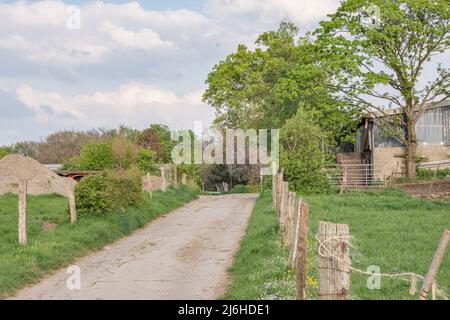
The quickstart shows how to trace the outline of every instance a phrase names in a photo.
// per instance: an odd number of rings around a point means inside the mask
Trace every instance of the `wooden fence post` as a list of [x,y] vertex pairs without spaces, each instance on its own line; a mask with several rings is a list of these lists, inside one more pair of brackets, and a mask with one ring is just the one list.
[[187,183],[187,177],[186,173],[183,173],[182,176],[182,185],[186,185]]
[[309,207],[307,203],[302,201],[297,205],[299,206],[298,213],[299,218],[298,229],[296,255],[295,267],[297,280],[297,298],[300,300],[306,300],[307,298],[306,292],[307,274],[307,266],[308,244],[308,235],[309,213]]
[[279,219],[281,212],[281,205],[282,193],[283,175],[282,173],[279,173],[277,179],[277,189],[276,193],[277,193],[276,197],[277,211],[276,210],[277,214],[278,219]]
[[74,191],[69,188],[68,193],[68,197],[69,205],[71,220],[71,224],[75,224],[77,220],[77,217],[76,204]]
[[319,299],[324,300],[347,300],[350,288],[350,261],[348,244],[349,240],[349,230],[348,225],[319,221],[318,238],[318,269]]
[[288,203],[286,212],[287,212],[285,219],[286,230],[285,230],[283,242],[287,247],[291,247],[293,230],[294,210],[295,212],[296,202],[297,196],[295,192],[288,192]]
[[423,284],[421,288],[419,300],[427,300],[429,290],[432,288],[436,276],[443,258],[450,239],[450,230],[445,229],[443,234],[438,245],[438,247],[434,255],[428,271],[424,278]]
[[27,229],[26,217],[27,205],[26,201],[27,193],[27,180],[22,180],[19,182],[18,197],[18,208],[19,212],[18,227],[18,232],[19,244],[22,245],[26,245],[27,241],[27,232],[26,227]]
[[283,228],[285,228],[285,219],[287,214],[288,204],[288,194],[289,186],[288,182],[282,182],[281,200],[280,207],[280,212],[279,221]]
[[178,188],[178,176],[177,165],[175,165],[177,164],[173,165],[173,181],[175,189],[177,186]]
[[273,174],[272,175],[272,206],[275,211],[277,211],[277,204],[276,200],[277,196],[276,194],[277,190],[277,179],[278,175],[279,174],[275,173]]
[[166,173],[166,169],[163,165],[163,167],[161,167],[160,172],[161,170],[162,184],[162,191],[166,191],[167,187],[167,180]]
[[292,244],[290,252],[290,264],[293,269],[297,268],[296,267],[296,264],[298,252],[297,247],[298,249],[299,241],[300,228],[301,220],[301,208],[303,200],[304,199],[300,198],[296,200],[296,209],[294,221],[293,232]]

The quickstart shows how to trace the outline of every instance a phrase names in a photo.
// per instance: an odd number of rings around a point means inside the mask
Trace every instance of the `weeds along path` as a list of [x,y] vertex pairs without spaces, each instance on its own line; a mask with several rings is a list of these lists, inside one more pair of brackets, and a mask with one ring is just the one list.
[[224,293],[228,278],[227,269],[232,263],[233,257],[239,246],[239,241],[245,232],[248,221],[258,194],[241,194],[240,195],[204,196],[152,222],[144,228],[100,251],[78,260],[76,264],[81,269],[81,290],[68,290],[66,281],[71,275],[63,269],[34,286],[20,290],[14,299],[216,299]]

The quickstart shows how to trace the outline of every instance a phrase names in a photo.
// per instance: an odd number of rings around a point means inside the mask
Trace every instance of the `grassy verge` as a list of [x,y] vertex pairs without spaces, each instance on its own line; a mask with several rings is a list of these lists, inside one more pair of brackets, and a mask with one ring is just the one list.
[[[28,211],[27,215],[28,245],[24,247],[17,245],[17,197],[13,195],[6,195],[0,198],[0,298],[11,295],[18,289],[37,280],[55,269],[68,265],[78,257],[82,256],[94,250],[99,250],[109,243],[129,234],[136,229],[143,227],[150,221],[192,200],[197,197],[197,193],[185,187],[181,187],[177,189],[170,189],[165,193],[158,191],[154,192],[152,200],[147,199],[144,205],[136,208],[112,212],[105,215],[82,215],[76,225],[70,225],[66,199],[56,195],[48,195],[35,197],[29,196],[27,201]],[[47,232],[42,229],[44,224],[55,224],[56,228]]]
[[[413,272],[422,275],[426,273],[444,228],[450,228],[450,201],[432,201],[413,198],[400,191],[387,190],[383,192],[349,193],[342,196],[336,195],[310,196],[305,198],[310,205],[310,228],[312,242],[317,230],[317,225],[319,220],[348,224],[356,250],[352,255],[352,262],[354,267],[364,270],[371,265],[378,265],[383,273]],[[351,294],[356,299],[415,299],[416,297],[409,295],[410,283],[407,281],[382,277],[380,290],[369,290],[366,285],[367,277],[362,275],[352,274],[351,279]],[[438,283],[449,295],[450,291],[450,250],[448,250],[436,279]],[[310,255],[310,266],[313,277],[317,274],[317,257],[313,251]],[[310,247],[316,248],[315,241],[310,243]],[[419,291],[421,283],[417,286]]]
[[292,271],[288,267],[288,252],[281,245],[281,235],[275,214],[271,207],[271,190],[264,191],[257,201],[254,210],[250,219],[246,234],[240,243],[240,248],[235,257],[234,263],[230,269],[232,280],[223,299],[291,299],[295,298],[295,283]]

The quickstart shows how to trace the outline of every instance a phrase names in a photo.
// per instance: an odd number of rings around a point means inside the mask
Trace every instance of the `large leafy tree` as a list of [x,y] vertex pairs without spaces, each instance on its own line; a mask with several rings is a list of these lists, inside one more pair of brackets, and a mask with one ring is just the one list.
[[208,87],[204,94],[204,101],[215,107],[217,116],[215,124],[220,127],[231,127],[252,128],[263,127],[268,124],[275,126],[280,124],[295,112],[295,106],[288,103],[281,105],[275,89],[279,80],[285,76],[296,64],[298,60],[297,46],[295,40],[298,30],[292,23],[283,22],[278,30],[267,32],[258,37],[256,42],[257,48],[253,50],[248,49],[245,45],[239,45],[237,51],[231,54],[223,61],[216,65],[206,80]]
[[[434,79],[426,84],[423,75],[424,69],[434,56],[444,53],[450,46],[450,1],[443,0],[345,0],[329,21],[321,22],[321,26],[316,32],[321,50],[321,59],[324,69],[329,70],[333,88],[339,91],[349,104],[363,109],[370,113],[377,115],[383,130],[399,139],[405,147],[406,172],[411,181],[416,179],[417,139],[415,125],[426,109],[428,103],[448,98],[449,78],[449,69],[441,65],[437,65]],[[394,106],[401,111],[394,117],[385,110]]]
[[298,38],[298,28],[290,22],[282,22],[278,30],[266,32],[259,36],[256,42],[257,47],[254,51],[241,44],[236,52],[231,54],[223,61],[216,65],[206,80],[208,87],[204,94],[204,101],[215,107],[217,116],[214,123],[219,127],[262,128],[281,128],[287,119],[291,118],[296,112],[300,105],[315,114],[315,119],[325,134],[324,138],[327,146],[334,147],[353,138],[352,132],[354,128],[355,109],[347,107],[340,98],[333,94],[331,87],[327,85],[329,75],[318,60],[318,48],[312,40],[307,37]]

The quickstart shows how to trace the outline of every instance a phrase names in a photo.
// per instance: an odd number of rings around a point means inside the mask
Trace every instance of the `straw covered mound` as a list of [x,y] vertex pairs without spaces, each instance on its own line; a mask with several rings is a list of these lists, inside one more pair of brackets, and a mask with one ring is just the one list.
[[7,193],[17,193],[19,182],[23,180],[27,180],[27,193],[31,195],[49,194],[54,193],[59,194],[63,196],[67,196],[69,192],[73,191],[77,182],[73,179],[61,177],[46,168],[37,161],[32,158],[19,155],[8,155],[0,159],[0,195]]

